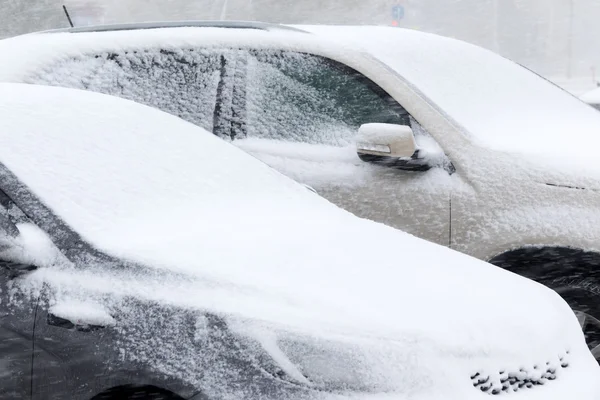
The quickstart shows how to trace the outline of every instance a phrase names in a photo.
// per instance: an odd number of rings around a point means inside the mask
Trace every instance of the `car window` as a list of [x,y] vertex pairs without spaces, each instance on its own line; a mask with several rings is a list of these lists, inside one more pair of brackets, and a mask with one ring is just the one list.
[[83,55],[61,61],[30,78],[28,82],[90,90],[124,98],[157,108],[212,131],[217,92],[224,54],[213,50],[199,49],[178,49],[174,50],[148,49],[149,50],[111,52]]
[[350,68],[328,59],[312,55],[291,52],[271,51],[254,51],[249,54],[248,64],[247,111],[247,136],[311,143],[317,143],[343,146],[351,143],[360,125],[375,122],[411,125],[410,117],[407,111],[375,84],[362,75]]

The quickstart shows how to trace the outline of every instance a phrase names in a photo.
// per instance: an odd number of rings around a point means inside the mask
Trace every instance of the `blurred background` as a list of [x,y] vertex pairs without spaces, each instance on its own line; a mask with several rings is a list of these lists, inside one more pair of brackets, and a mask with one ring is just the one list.
[[63,3],[67,6],[76,25],[158,20],[205,19],[261,20],[271,22],[302,24],[369,24],[395,26],[431,32],[453,37],[483,46],[514,60],[543,75],[578,94],[595,86],[600,65],[600,0],[0,0],[0,38],[40,30],[69,26],[62,9]]

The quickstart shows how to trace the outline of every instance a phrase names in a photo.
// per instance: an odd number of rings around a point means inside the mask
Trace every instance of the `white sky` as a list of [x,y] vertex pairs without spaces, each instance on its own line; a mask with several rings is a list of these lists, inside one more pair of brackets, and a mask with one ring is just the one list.
[[107,23],[152,20],[195,19],[253,19],[289,23],[333,23],[390,25],[392,21],[392,7],[399,4],[405,8],[405,17],[399,22],[400,26],[432,32],[465,40],[491,49],[527,66],[548,77],[560,79],[569,77],[579,79],[581,85],[591,86],[600,63],[600,1],[595,0],[343,0],[49,0],[0,0],[0,37],[42,29],[67,26],[61,7],[66,2],[76,22],[80,22],[87,12],[77,4],[95,3],[104,9],[96,19]]

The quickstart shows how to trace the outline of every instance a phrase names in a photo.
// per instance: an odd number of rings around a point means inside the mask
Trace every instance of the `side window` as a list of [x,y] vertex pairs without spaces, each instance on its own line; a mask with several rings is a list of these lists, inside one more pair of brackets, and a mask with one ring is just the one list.
[[217,92],[224,54],[215,50],[199,49],[149,49],[137,51],[106,52],[101,54],[83,55],[62,61],[31,77],[28,82],[90,90],[124,98],[157,108],[212,131]]
[[[455,170],[435,139],[396,101],[375,83],[351,68],[329,59],[313,55],[290,52],[259,50],[249,52],[247,70],[248,84],[245,90],[246,101],[245,132],[248,137],[337,146],[346,146],[352,144],[360,126],[366,123],[387,123],[411,126],[418,148],[412,158],[393,160],[393,166],[403,170],[422,171],[435,166],[443,167],[451,173]],[[384,158],[381,162],[387,165],[390,161]]]
[[410,117],[404,109],[386,93],[365,77],[350,68],[336,62],[321,57],[299,53],[268,51],[257,51],[250,54],[248,65],[247,112],[247,137],[254,137],[344,146],[350,144],[361,124],[375,122],[411,125]]

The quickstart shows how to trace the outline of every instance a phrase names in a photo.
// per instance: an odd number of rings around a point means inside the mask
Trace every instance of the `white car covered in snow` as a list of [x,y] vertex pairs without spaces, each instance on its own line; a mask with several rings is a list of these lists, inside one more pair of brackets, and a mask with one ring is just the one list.
[[13,399],[38,398],[80,400],[96,399],[293,400],[361,399],[466,400],[510,393],[515,399],[540,400],[562,399],[595,400],[600,396],[600,368],[587,347],[577,321],[566,302],[548,288],[497,267],[376,222],[358,218],[201,128],[162,112],[134,102],[80,90],[4,83],[0,85],[0,354],[0,397]]
[[[460,41],[408,30],[377,27],[343,27],[309,26],[302,29],[256,23],[188,22],[78,28],[23,36],[0,41],[0,80],[72,87],[116,95],[167,111],[234,143],[281,172],[315,189],[319,194],[356,215],[393,226],[433,242],[441,244],[534,279],[558,291],[576,311],[593,353],[600,358],[600,166],[596,152],[600,144],[600,114],[573,96],[518,65],[491,52]],[[240,206],[246,202],[245,196],[238,197]],[[226,162],[217,160],[214,169]]]

